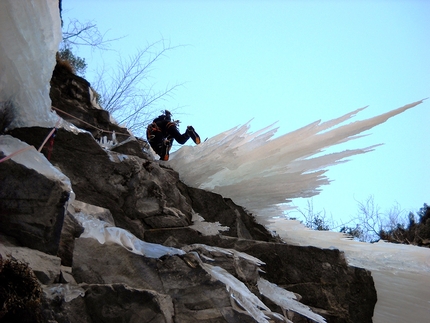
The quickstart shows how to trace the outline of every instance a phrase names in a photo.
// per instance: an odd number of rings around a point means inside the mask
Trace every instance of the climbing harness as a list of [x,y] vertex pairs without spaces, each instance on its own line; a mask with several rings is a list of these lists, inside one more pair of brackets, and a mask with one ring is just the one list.
[[155,133],[157,132],[161,134],[161,130],[155,122],[149,124],[147,128],[147,138],[149,141],[155,138],[156,134]]

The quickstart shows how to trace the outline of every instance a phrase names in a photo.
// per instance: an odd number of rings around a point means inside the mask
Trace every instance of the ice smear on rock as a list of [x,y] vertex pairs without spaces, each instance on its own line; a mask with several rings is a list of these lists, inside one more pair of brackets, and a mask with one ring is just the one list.
[[85,295],[85,291],[82,287],[78,286],[75,286],[71,284],[52,284],[54,285],[44,286],[43,285],[43,289],[46,297],[53,300],[56,299],[64,299],[65,302],[69,302],[78,297],[84,297]]
[[[327,167],[345,162],[347,157],[372,151],[377,145],[361,149],[356,149],[312,157],[322,152],[326,148],[358,138],[358,134],[384,122],[390,118],[420,104],[422,100],[372,118],[341,125],[363,109],[359,109],[327,122],[317,121],[297,130],[272,139],[277,129],[270,126],[255,133],[249,133],[249,124],[226,131],[196,146],[183,146],[171,155],[169,165],[180,174],[181,179],[189,186],[206,189],[232,199],[235,203],[245,207],[250,211],[260,217],[259,221],[264,223],[262,217],[269,219],[282,214],[282,210],[288,209],[292,199],[309,197],[319,194],[321,186],[329,184],[329,180],[324,174]],[[199,165],[196,167],[189,167],[189,165]]]
[[[187,252],[194,253],[202,269],[203,269],[215,279],[225,284],[227,290],[231,297],[241,308],[237,307],[236,310],[241,311],[251,316],[259,323],[269,323],[269,317],[276,317],[284,319],[279,313],[272,312],[258,297],[249,290],[245,284],[222,268],[217,266],[210,265],[201,261],[199,254],[206,252],[214,255],[219,254],[225,255],[246,260],[257,266],[265,264],[260,260],[243,252],[239,252],[233,249],[227,249],[199,244],[190,245],[183,248],[183,250],[145,242],[139,239],[126,230],[113,226],[107,222],[85,213],[81,210],[88,210],[83,203],[80,206],[81,211],[74,214],[75,218],[79,221],[84,228],[81,238],[92,238],[97,240],[100,244],[111,243],[118,244],[133,253],[152,258],[159,258],[165,255],[183,255]],[[292,310],[318,322],[326,322],[319,319],[319,315],[315,314],[306,306],[297,301],[291,302],[276,300],[276,298],[294,294],[264,280],[263,283],[259,282],[260,291],[263,295],[275,301],[276,304]],[[213,260],[209,258],[201,255],[205,260]],[[260,286],[262,284],[267,287],[265,289]]]
[[133,253],[152,258],[159,258],[165,255],[181,255],[186,253],[182,250],[171,247],[167,247],[157,244],[145,242],[141,240],[126,230],[112,226],[107,222],[98,219],[92,216],[82,212],[79,212],[74,215],[84,228],[84,231],[80,238],[91,238],[96,239],[100,244],[111,243],[118,244]]
[[228,231],[230,227],[224,226],[222,226],[218,221],[213,223],[214,222],[205,222],[205,219],[197,213],[193,212],[192,217],[193,224],[189,227],[199,232],[205,236],[211,236],[219,234],[220,231]]
[[265,263],[259,259],[248,254],[238,251],[234,249],[229,249],[206,245],[204,244],[194,244],[183,247],[182,249],[187,252],[194,251],[198,251],[199,253],[206,252],[214,255],[221,254],[245,260],[257,266],[265,265]]
[[[225,284],[231,298],[242,308],[259,323],[269,323],[269,318],[273,317],[286,322],[290,322],[286,317],[282,317],[279,313],[273,312],[255,295],[250,291],[246,285],[221,267],[209,265],[200,261],[200,266],[215,279]],[[312,312],[310,308],[296,300],[294,294],[279,287],[259,277],[258,286],[260,293],[270,299],[282,308],[286,310],[291,310],[304,316],[316,322],[325,323],[325,319],[321,316]],[[236,310],[240,312],[242,310],[237,307]]]
[[260,278],[257,283],[260,293],[270,299],[276,304],[286,310],[290,310],[300,314],[316,322],[322,323],[326,322],[325,318],[317,314],[312,312],[310,308],[303,304],[297,301],[294,293],[287,291],[272,283],[262,278]]
[[258,322],[265,323],[269,323],[268,318],[262,310],[262,309],[270,312],[270,309],[257,297],[251,292],[249,290],[246,285],[222,268],[217,266],[212,266],[205,263],[200,263],[201,267],[207,272],[215,279],[220,281],[226,285],[227,290],[232,298],[241,306]]

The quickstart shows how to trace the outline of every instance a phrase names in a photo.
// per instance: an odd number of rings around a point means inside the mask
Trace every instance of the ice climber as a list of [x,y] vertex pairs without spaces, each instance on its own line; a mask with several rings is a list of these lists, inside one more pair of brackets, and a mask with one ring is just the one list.
[[200,144],[201,141],[199,136],[192,126],[188,126],[186,132],[183,134],[180,133],[177,127],[179,123],[179,120],[171,120],[172,114],[166,109],[163,114],[154,119],[152,123],[147,128],[147,139],[154,151],[160,156],[160,160],[167,161],[169,158],[169,152],[172,146],[173,140],[175,140],[180,144],[185,144],[190,137],[196,144]]

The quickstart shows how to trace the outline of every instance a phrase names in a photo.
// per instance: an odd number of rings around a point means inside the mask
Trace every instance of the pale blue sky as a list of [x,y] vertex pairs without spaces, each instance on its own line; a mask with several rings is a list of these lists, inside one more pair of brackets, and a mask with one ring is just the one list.
[[[118,1],[66,0],[63,4],[63,19],[76,18],[83,22],[90,20],[95,22],[101,32],[107,32],[107,38],[126,37],[113,43],[111,47],[125,57],[134,53],[138,49],[163,38],[172,46],[182,45],[157,62],[151,74],[153,84],[160,89],[176,83],[185,83],[168,102],[163,102],[157,110],[178,108],[174,116],[182,120],[182,126],[192,124],[203,138],[212,136],[253,119],[251,124],[254,131],[278,121],[279,133],[284,134],[320,119],[326,121],[361,107],[370,106],[353,120],[368,118],[430,96],[430,1],[186,1]],[[322,188],[322,193],[314,199],[314,208],[345,220],[357,210],[357,200],[363,201],[370,195],[374,195],[375,201],[384,211],[398,202],[403,209],[415,211],[425,203],[430,203],[429,142],[430,99],[422,104],[369,131],[369,135],[334,149],[362,148],[379,143],[385,143],[373,152],[351,158],[350,162],[330,168],[327,175],[334,182]],[[107,67],[115,67],[118,53],[113,51],[100,53],[81,50],[77,53],[84,57],[89,65],[86,76],[91,83],[93,76],[92,71],[103,63]],[[304,206],[300,199],[296,204]]]

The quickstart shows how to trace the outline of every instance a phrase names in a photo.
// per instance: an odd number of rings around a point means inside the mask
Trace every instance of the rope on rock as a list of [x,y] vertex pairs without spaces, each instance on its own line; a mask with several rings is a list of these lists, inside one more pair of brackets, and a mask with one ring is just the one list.
[[11,155],[6,156],[1,159],[0,158],[0,163],[1,163],[21,153],[32,148],[34,148],[34,146],[28,146],[26,147],[25,147],[10,154]]
[[[51,106],[51,108],[70,117],[80,121],[88,126],[93,128],[100,132],[103,132],[113,134],[114,132],[115,131],[112,131],[101,129],[89,123],[84,121],[81,119],[66,112],[60,109],[53,106]],[[116,132],[116,134],[118,134],[130,137],[132,136],[130,134],[120,133]]]
[[[37,151],[40,152],[48,141],[49,140],[48,152],[47,159],[50,160],[51,155],[56,134],[57,130],[61,120],[60,116],[57,122],[54,127],[47,136]],[[51,108],[68,116],[72,118],[76,119],[85,124],[99,131],[99,132],[103,132],[113,134],[118,134],[114,131],[110,131],[101,129],[74,116],[58,108],[51,106]],[[23,148],[12,153],[11,154],[0,159],[0,163],[5,161],[13,157],[30,149],[31,148],[36,148],[33,146],[30,146]],[[129,134],[119,133],[121,135],[130,137],[133,136]]]

